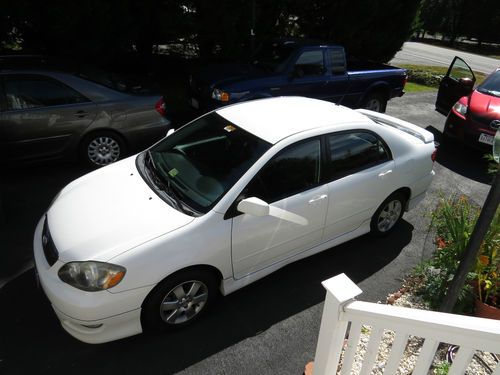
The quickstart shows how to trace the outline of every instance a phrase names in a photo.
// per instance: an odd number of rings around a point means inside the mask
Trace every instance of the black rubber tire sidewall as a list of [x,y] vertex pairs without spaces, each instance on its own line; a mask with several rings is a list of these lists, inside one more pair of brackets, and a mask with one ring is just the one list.
[[[204,315],[218,295],[217,282],[215,275],[207,271],[194,269],[190,270],[181,271],[165,279],[156,286],[150,293],[145,300],[142,306],[141,317],[141,323],[144,332],[154,332],[180,329],[197,321]],[[208,292],[208,298],[206,303],[202,310],[194,317],[188,321],[175,325],[164,322],[160,315],[160,304],[169,292],[175,287],[187,281],[192,281],[194,280],[201,281],[207,286]]]
[[[376,236],[384,236],[392,232],[397,226],[401,219],[404,213],[406,204],[406,198],[404,194],[400,192],[396,192],[391,195],[382,203],[374,214],[372,218],[370,223],[371,233]],[[388,231],[382,232],[378,229],[378,219],[381,212],[387,204],[394,200],[399,200],[402,206],[402,209],[397,221]]]

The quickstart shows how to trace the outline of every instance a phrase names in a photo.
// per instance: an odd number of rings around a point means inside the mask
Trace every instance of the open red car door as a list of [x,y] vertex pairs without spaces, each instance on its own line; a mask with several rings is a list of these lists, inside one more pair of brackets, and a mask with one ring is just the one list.
[[441,81],[435,105],[437,111],[447,116],[451,108],[455,103],[459,99],[463,96],[467,96],[472,92],[476,79],[472,70],[464,60],[458,57],[455,57],[452,62],[445,76]]

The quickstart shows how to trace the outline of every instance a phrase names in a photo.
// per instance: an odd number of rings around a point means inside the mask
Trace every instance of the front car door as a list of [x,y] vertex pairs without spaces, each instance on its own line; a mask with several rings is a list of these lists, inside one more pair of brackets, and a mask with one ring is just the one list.
[[453,106],[461,97],[469,95],[472,92],[475,81],[475,76],[472,70],[465,61],[458,57],[455,57],[450,66],[445,77],[441,81],[435,105],[436,106],[436,110],[442,114],[447,115]]
[[376,134],[367,130],[358,130],[330,134],[326,143],[327,147],[327,154],[326,171],[329,180],[328,187],[329,204],[324,233],[324,241],[330,240],[357,229],[365,222],[370,219],[374,212],[387,196],[392,193],[394,164],[390,150],[383,140]]
[[0,120],[2,136],[2,159],[13,160],[19,160],[50,157],[62,154],[73,140],[74,135],[80,133],[91,124],[96,115],[96,105],[83,95],[59,81],[45,75],[33,74],[11,74],[0,77],[4,101],[0,115]]
[[314,138],[285,148],[269,161],[253,179],[244,190],[237,201],[250,197],[257,197],[270,204],[272,209],[284,210],[304,219],[302,223],[287,220],[270,215],[257,217],[247,214],[241,214],[233,218],[232,231],[232,256],[234,277],[238,279],[307,250],[320,243],[325,220],[328,199],[326,186],[321,184],[321,138]]

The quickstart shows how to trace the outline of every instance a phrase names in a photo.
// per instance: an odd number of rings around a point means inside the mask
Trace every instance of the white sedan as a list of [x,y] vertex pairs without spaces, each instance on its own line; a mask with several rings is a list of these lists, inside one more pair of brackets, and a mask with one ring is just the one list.
[[226,295],[261,278],[286,265],[369,232],[382,236],[395,228],[404,211],[412,208],[424,197],[432,179],[435,150],[432,133],[401,120],[366,110],[353,110],[327,102],[299,97],[284,97],[252,101],[223,108],[204,115],[172,133],[147,151],[86,175],[72,182],[60,192],[38,224],[34,238],[34,252],[39,279],[64,329],[79,340],[90,343],[101,343],[140,333],[144,330],[177,328],[196,321],[219,293]]

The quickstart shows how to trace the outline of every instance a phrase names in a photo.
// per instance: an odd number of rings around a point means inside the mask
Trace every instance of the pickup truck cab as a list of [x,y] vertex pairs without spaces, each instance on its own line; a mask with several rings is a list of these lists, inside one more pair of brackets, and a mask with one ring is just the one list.
[[249,100],[277,96],[303,96],[320,99],[344,105],[353,108],[364,108],[384,113],[388,99],[402,96],[407,77],[406,70],[382,64],[361,61],[353,58],[347,58],[344,48],[338,45],[314,43],[301,40],[292,40],[286,39],[263,44],[248,64],[222,64],[207,66],[199,72],[190,76],[189,83],[190,103],[192,107],[206,111],[226,105]]

